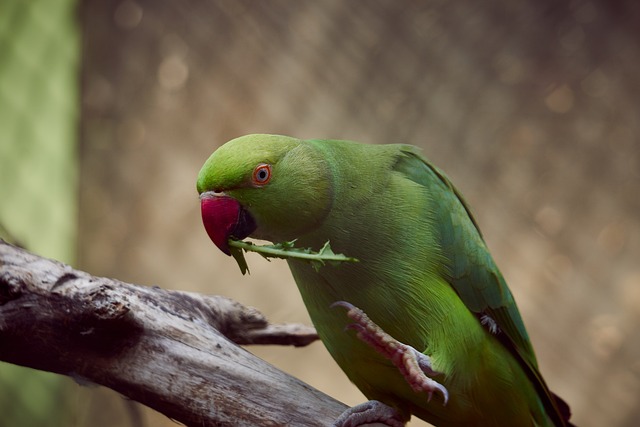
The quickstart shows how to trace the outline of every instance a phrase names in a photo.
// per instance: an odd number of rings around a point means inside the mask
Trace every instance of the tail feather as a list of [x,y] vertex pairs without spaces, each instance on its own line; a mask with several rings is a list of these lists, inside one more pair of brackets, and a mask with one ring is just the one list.
[[551,396],[553,397],[556,406],[559,411],[562,418],[565,423],[566,427],[576,427],[574,424],[570,423],[571,414],[571,410],[568,404],[561,398],[557,395],[551,391]]

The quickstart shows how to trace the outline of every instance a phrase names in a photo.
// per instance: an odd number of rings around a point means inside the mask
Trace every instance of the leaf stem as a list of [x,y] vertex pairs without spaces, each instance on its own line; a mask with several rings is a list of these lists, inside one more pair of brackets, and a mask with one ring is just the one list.
[[285,259],[290,258],[313,261],[353,262],[357,262],[357,259],[340,254],[329,253],[322,253],[307,251],[290,247],[285,247],[281,245],[267,245],[261,246],[249,242],[234,240],[230,240],[229,245],[246,251],[255,252],[267,257],[273,257]]

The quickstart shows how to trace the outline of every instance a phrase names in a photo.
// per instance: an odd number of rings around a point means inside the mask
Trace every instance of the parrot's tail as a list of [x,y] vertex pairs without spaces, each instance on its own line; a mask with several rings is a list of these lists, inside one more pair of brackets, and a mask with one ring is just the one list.
[[577,427],[569,421],[571,416],[571,411],[569,405],[561,398],[557,395],[555,393],[551,392],[553,398],[562,418],[565,423],[565,427]]

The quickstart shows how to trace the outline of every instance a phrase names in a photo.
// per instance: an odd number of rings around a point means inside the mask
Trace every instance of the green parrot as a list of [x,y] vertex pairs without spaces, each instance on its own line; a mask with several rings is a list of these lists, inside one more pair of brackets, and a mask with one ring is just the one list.
[[297,240],[297,245],[318,248],[329,240],[333,249],[360,261],[317,269],[300,260],[286,260],[321,340],[340,367],[370,401],[349,409],[335,423],[345,427],[381,421],[390,426],[403,426],[413,414],[437,426],[571,426],[569,406],[549,390],[538,368],[535,354],[513,297],[493,260],[467,204],[443,172],[429,163],[414,146],[396,144],[372,145],[336,140],[302,140],[285,136],[258,134],[233,139],[215,151],[201,169],[197,182],[203,220],[207,233],[219,249],[230,255],[229,239],[243,239],[248,236],[274,242]]

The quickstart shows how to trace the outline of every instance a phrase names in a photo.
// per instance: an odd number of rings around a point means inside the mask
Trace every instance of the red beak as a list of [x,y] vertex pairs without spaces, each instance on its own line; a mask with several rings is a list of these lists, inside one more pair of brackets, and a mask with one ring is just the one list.
[[238,201],[231,197],[210,192],[200,194],[202,219],[206,232],[215,245],[225,254],[230,255],[230,251],[228,242],[230,238],[242,240],[256,230],[255,222],[251,215],[242,206]]

